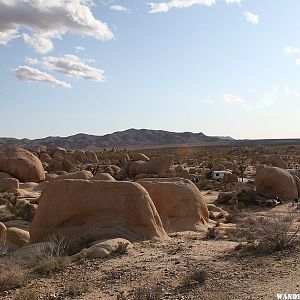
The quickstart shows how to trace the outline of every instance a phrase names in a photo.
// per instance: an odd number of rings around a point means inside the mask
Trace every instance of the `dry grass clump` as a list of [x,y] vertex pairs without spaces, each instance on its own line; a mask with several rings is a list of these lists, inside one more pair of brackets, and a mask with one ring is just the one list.
[[163,299],[164,294],[163,289],[161,286],[157,285],[152,285],[150,286],[146,286],[140,287],[135,290],[133,294],[133,299],[136,300],[158,300]]
[[35,267],[33,271],[36,273],[43,275],[49,275],[57,272],[62,271],[71,264],[71,261],[69,257],[53,257],[51,258],[45,258],[39,261]]
[[32,289],[28,288],[22,288],[17,294],[14,299],[15,300],[38,300],[39,298],[37,292]]
[[237,224],[237,228],[235,232],[235,237],[241,241],[247,242],[246,244],[242,244],[237,247],[237,250],[242,250],[246,252],[266,253],[270,253],[287,249],[294,249],[300,242],[299,231],[300,233],[300,227],[295,224],[296,220],[292,213],[287,215],[253,217],[249,217],[242,220]]
[[17,265],[9,264],[7,265],[0,265],[1,272],[0,275],[0,292],[7,291],[12,289],[19,288],[25,286],[28,282],[28,274]]
[[186,285],[196,284],[200,284],[202,285],[206,281],[208,274],[206,270],[200,268],[196,268],[188,271],[188,273],[184,276],[183,280],[183,284]]
[[86,283],[78,281],[74,281],[70,283],[67,288],[67,292],[68,296],[75,297],[81,296],[82,294],[86,293],[89,289]]
[[41,246],[37,249],[40,259],[39,261],[33,270],[34,273],[45,275],[49,275],[56,272],[62,271],[71,264],[71,259],[67,256],[69,251],[69,245],[66,238],[62,236],[52,236],[49,240],[49,242],[41,244]]

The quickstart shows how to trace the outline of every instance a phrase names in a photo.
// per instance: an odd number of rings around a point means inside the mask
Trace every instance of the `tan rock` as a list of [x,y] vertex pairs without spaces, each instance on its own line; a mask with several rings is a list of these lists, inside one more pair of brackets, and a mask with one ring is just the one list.
[[3,178],[5,179],[0,179],[0,192],[4,192],[15,193],[19,187],[19,181],[17,179],[13,178]]
[[262,196],[268,198],[272,198],[277,196],[281,199],[286,201],[290,201],[294,200],[298,198],[298,194],[297,185],[293,176],[287,171],[283,169],[275,167],[265,167],[261,166],[257,168],[256,173],[255,180],[257,193]]
[[132,243],[128,240],[123,238],[114,238],[116,239],[112,239],[97,241],[95,241],[91,247],[96,247],[94,246],[100,247],[105,249],[109,252],[116,251],[120,243],[121,244],[128,244],[128,248],[132,248],[133,247]]
[[62,175],[60,175],[54,179],[52,180],[55,181],[67,179],[82,179],[87,180],[92,179],[93,175],[90,171],[84,170],[80,171],[79,171]]
[[226,211],[221,208],[220,208],[213,204],[207,204],[208,211],[211,212],[221,213],[224,217],[229,215],[230,214],[226,212]]
[[70,236],[75,236],[89,242],[102,239],[121,237],[131,240],[135,240],[159,238],[168,238],[156,209],[147,191],[138,184],[130,182],[93,181],[81,180],[56,180],[49,184],[42,194],[39,205],[31,226],[30,231],[32,242],[38,242],[45,239],[50,235],[59,234]]
[[6,231],[6,226],[2,223],[0,221],[0,245],[5,241]]
[[270,154],[272,155],[267,155],[263,156],[263,163],[269,164],[274,167],[282,168],[283,169],[287,169],[288,167],[287,163],[283,160],[279,154]]
[[45,180],[45,176],[43,167],[41,161],[34,155],[30,152],[24,149],[20,148],[8,148],[0,151],[0,171],[8,173],[12,175],[19,180],[23,182],[33,181],[34,182],[39,182]]
[[10,247],[18,247],[18,248],[26,245],[29,244],[30,237],[29,232],[18,228],[12,227],[6,229],[6,244]]
[[59,176],[60,175],[58,175],[54,173],[46,173],[45,176],[45,180],[50,182],[51,181]]
[[74,168],[73,164],[68,160],[64,158],[61,162],[61,168],[62,170],[67,172],[71,172]]
[[115,165],[111,165],[110,168],[113,170],[114,174],[119,173],[123,170],[119,167]]
[[76,150],[74,154],[77,160],[80,162],[84,164],[88,162],[88,160],[86,154],[83,150]]
[[46,153],[41,153],[39,157],[39,159],[40,159],[42,163],[46,163],[49,164],[51,162],[52,158]]
[[91,179],[94,180],[101,180],[112,181],[116,181],[110,174],[106,173],[98,173]]
[[208,221],[208,212],[206,204],[198,188],[189,180],[177,178],[170,178],[164,179],[160,178],[158,179],[143,179],[138,181],[149,193],[153,201],[162,220],[164,227],[167,232],[172,232],[196,230],[201,230]]
[[95,152],[91,151],[87,151],[85,152],[88,162],[91,163],[97,163],[99,162],[97,156]]
[[152,158],[147,162],[143,161],[131,161],[129,164],[129,173],[130,177],[133,177],[139,174],[154,174],[167,173],[170,169],[171,166],[173,162],[174,157],[171,155],[169,156],[163,156]]
[[89,259],[103,259],[110,256],[110,252],[103,248],[98,246],[98,244],[87,249],[84,249],[82,252],[82,256],[84,250],[84,256]]

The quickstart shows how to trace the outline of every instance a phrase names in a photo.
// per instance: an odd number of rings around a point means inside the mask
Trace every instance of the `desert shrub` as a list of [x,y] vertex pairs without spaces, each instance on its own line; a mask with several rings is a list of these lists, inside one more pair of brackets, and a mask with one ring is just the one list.
[[117,247],[112,253],[112,255],[114,255],[118,256],[126,254],[128,252],[128,248],[129,244],[130,243],[118,242],[118,246]]
[[299,235],[300,227],[295,225],[295,217],[290,214],[286,215],[269,216],[259,217],[249,217],[242,220],[237,224],[236,235],[243,241],[249,242],[243,246],[239,246],[242,250],[264,253],[268,253],[277,251],[281,251],[285,249],[292,249],[300,242]]
[[38,255],[40,259],[37,264],[33,270],[33,272],[38,274],[49,275],[55,272],[63,271],[65,268],[71,264],[71,259],[67,256],[70,250],[69,248],[70,246],[66,238],[58,235],[54,235],[49,238],[49,242],[41,244],[37,249]]
[[39,298],[37,292],[32,289],[26,288],[22,288],[17,294],[14,299],[15,300],[38,300]]
[[135,290],[133,294],[133,299],[136,300],[158,300],[163,299],[164,292],[162,287],[158,285],[153,285],[149,286],[146,286],[140,287]]
[[71,261],[69,257],[50,257],[48,258],[44,258],[39,261],[35,267],[33,271],[36,273],[44,275],[49,275],[56,272],[62,271],[71,264]]
[[1,269],[0,278],[0,292],[5,291],[16,288],[18,288],[22,287],[26,285],[28,281],[28,274],[18,266],[13,264],[10,264],[6,265],[0,265]]
[[87,292],[88,291],[88,287],[87,284],[79,281],[74,281],[70,283],[67,288],[67,294],[70,296],[74,297],[79,296]]
[[200,284],[204,284],[204,283],[207,278],[208,274],[206,270],[199,268],[196,268],[189,270],[187,274],[186,273],[183,279],[183,284],[186,285],[190,285],[195,283]]

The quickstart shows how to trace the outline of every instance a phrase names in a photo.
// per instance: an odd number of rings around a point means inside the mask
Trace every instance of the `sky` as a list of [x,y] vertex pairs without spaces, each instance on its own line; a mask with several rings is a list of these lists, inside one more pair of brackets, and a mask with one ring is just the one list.
[[300,138],[300,33],[300,0],[90,0],[0,0],[0,137],[39,138],[50,136],[67,136],[79,133],[101,135],[131,128],[159,129],[178,132],[202,132],[207,135],[226,135],[242,139],[279,138]]

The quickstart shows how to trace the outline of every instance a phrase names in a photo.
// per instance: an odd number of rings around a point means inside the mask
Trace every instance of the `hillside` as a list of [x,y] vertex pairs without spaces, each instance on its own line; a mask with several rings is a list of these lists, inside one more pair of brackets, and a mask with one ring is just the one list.
[[56,147],[62,147],[70,149],[102,148],[113,148],[111,147],[120,148],[133,148],[156,147],[191,145],[212,145],[225,142],[220,138],[207,136],[202,133],[197,133],[185,132],[179,133],[160,130],[136,129],[129,129],[127,130],[101,136],[82,134],[78,134],[66,137],[48,137],[41,139],[30,140],[28,139],[0,138],[0,147],[15,145],[31,148],[39,146]]

